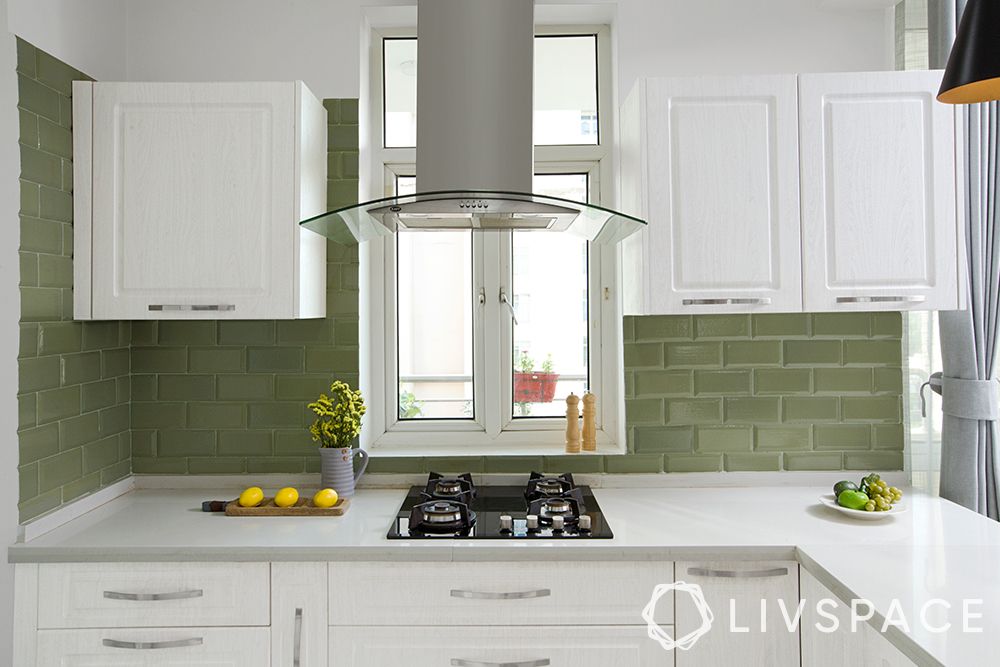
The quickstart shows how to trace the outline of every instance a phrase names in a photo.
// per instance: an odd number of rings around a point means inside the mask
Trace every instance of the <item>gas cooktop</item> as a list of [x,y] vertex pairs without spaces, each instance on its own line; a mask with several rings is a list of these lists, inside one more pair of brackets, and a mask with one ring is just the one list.
[[486,486],[477,488],[470,473],[450,477],[431,472],[426,485],[411,487],[387,534],[389,539],[611,539],[613,534],[590,488],[585,485],[577,486],[571,474],[549,476],[532,472],[524,486]]

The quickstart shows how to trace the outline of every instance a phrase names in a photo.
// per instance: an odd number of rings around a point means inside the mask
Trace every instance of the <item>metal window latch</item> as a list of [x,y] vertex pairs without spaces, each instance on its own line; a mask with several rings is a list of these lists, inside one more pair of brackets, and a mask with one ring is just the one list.
[[518,322],[514,308],[511,301],[507,295],[505,287],[500,287],[499,294],[499,301],[506,306],[509,311],[513,321],[516,326]]
[[484,287],[480,287],[478,293],[477,299],[480,306],[485,305],[486,301],[486,293]]

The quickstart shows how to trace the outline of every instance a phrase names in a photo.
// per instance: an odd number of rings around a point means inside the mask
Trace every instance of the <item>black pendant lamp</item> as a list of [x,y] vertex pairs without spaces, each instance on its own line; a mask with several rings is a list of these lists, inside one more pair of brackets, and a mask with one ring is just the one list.
[[969,0],[963,13],[954,43],[951,51],[937,98],[941,102],[951,104],[970,104],[1000,100],[1000,0]]

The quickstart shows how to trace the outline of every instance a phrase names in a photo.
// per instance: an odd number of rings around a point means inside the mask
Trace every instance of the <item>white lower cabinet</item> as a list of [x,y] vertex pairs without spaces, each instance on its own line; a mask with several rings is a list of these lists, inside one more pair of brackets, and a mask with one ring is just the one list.
[[[799,665],[799,636],[796,628],[789,630],[784,619],[783,608],[790,618],[794,617],[799,599],[797,562],[781,561],[747,562],[676,562],[677,580],[699,585],[713,617],[710,629],[688,650],[676,652],[676,667],[714,667],[722,665],[747,665],[775,667],[795,667]],[[676,597],[675,625],[678,638],[695,631],[703,624],[703,615],[690,594],[678,593]]]
[[200,626],[265,626],[269,624],[269,564],[265,563],[62,563],[40,565],[38,572],[39,628],[177,627]]
[[325,665],[327,661],[327,589],[328,563],[271,563],[271,667],[309,667]]
[[914,663],[897,649],[875,628],[862,620],[855,626],[852,622],[851,603],[842,600],[805,570],[801,571],[801,594],[804,605],[801,627],[801,641],[802,667],[840,667],[847,665],[870,667],[914,667]]
[[645,627],[625,626],[552,627],[534,626],[483,627],[441,626],[413,627],[384,626],[380,627],[337,627],[330,628],[330,667],[546,667],[660,667],[673,664],[673,656],[646,636]]
[[171,629],[105,629],[83,630],[40,630],[37,636],[37,665],[47,667],[179,667],[183,665],[202,667],[269,667],[269,632],[267,628],[177,628]]
[[[329,584],[331,624],[338,624],[341,611],[349,608],[353,624],[364,626],[394,626],[436,623],[454,625],[642,625],[641,613],[657,584],[673,582],[673,564],[668,562],[578,561],[561,562],[331,563]],[[669,594],[657,603],[655,621],[669,625],[673,619],[673,599]]]

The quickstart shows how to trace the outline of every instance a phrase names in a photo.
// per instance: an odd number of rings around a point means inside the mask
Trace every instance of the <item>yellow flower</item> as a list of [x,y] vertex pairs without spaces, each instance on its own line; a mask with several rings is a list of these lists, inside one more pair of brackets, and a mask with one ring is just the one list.
[[330,385],[330,395],[321,394],[315,402],[306,405],[317,417],[310,427],[310,432],[314,441],[320,441],[322,446],[339,446],[346,445],[359,434],[361,426],[361,417],[367,412],[361,390],[352,390],[348,384],[337,379]]

